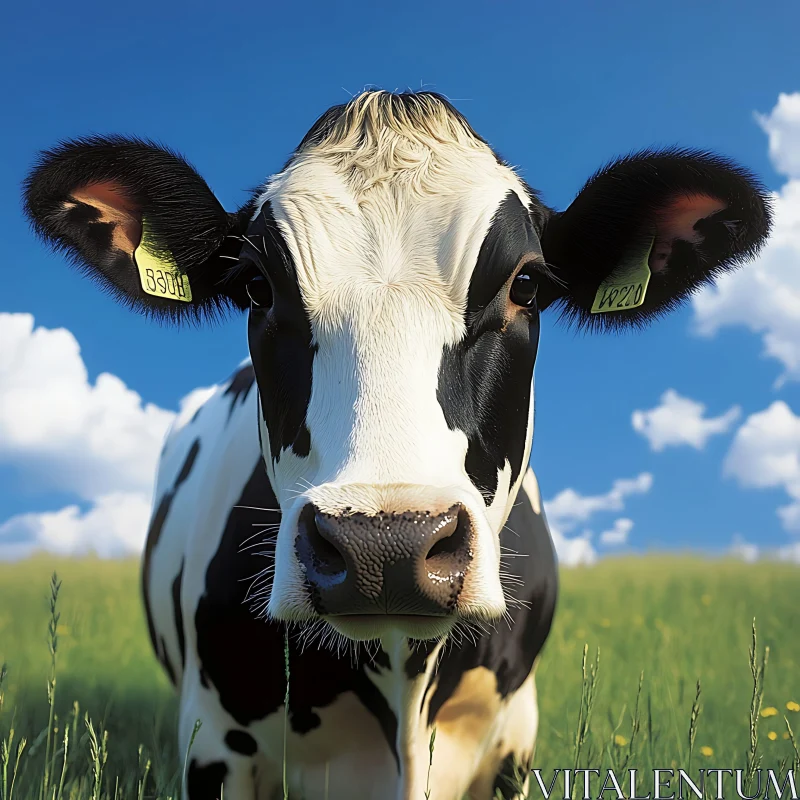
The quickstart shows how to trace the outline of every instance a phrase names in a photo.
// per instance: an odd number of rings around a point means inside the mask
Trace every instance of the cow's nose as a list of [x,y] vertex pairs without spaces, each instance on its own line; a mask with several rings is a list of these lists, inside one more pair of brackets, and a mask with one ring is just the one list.
[[371,515],[356,513],[333,515],[321,512],[311,503],[301,511],[296,548],[297,555],[304,570],[315,608],[322,615],[380,614],[441,616],[453,612],[472,557],[470,516],[459,503],[439,515],[421,511]]

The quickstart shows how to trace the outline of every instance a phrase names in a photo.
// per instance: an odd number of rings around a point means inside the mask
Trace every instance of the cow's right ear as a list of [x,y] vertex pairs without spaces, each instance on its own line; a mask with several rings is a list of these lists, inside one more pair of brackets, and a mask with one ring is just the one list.
[[248,208],[234,214],[227,213],[199,174],[178,154],[150,142],[132,138],[96,136],[67,142],[42,153],[24,184],[24,209],[37,233],[57,250],[63,251],[87,274],[120,301],[140,312],[173,320],[215,314],[228,306],[246,308],[249,304],[243,288],[225,280],[241,248],[241,239],[247,224]]

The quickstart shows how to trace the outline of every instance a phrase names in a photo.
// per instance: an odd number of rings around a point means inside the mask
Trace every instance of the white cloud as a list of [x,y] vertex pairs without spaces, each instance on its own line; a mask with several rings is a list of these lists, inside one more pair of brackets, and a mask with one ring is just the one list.
[[724,471],[726,475],[736,478],[741,486],[748,488],[782,488],[789,496],[791,503],[778,509],[778,514],[786,530],[800,533],[800,419],[784,401],[775,401],[767,409],[750,415],[736,433],[724,462]]
[[800,541],[797,541],[779,548],[776,555],[779,560],[800,565]]
[[780,191],[774,194],[775,221],[772,235],[758,260],[742,269],[721,277],[715,287],[708,287],[694,297],[693,303],[695,328],[700,335],[710,336],[726,326],[742,325],[762,336],[764,354],[779,361],[785,369],[777,384],[787,380],[800,380],[800,92],[790,95],[782,94],[770,114],[757,117],[769,137],[771,158],[776,169],[789,178]]
[[24,557],[38,550],[45,550],[64,555],[76,555],[94,552],[103,557],[117,557],[140,552],[144,544],[150,512],[150,497],[141,492],[126,493],[121,492],[99,496],[89,511],[83,512],[75,504],[54,512],[19,514],[0,525],[0,558],[11,559]]
[[610,546],[621,545],[626,543],[631,530],[634,526],[633,521],[627,518],[618,518],[614,523],[611,529],[605,531],[600,534],[600,543]]
[[780,93],[777,104],[768,115],[757,114],[756,118],[763,129],[769,136],[769,154],[775,168],[782,174],[795,178],[800,178],[800,92],[791,94]]
[[610,491],[606,494],[590,496],[581,495],[570,488],[563,490],[551,500],[545,503],[548,520],[556,527],[562,530],[571,530],[578,523],[587,521],[592,515],[600,511],[618,511],[624,509],[624,500],[628,495],[647,493],[652,486],[653,480],[651,473],[642,473],[633,479],[619,479],[614,482]]
[[729,550],[729,554],[733,557],[748,563],[755,563],[759,558],[760,554],[760,550],[758,546],[752,543],[746,542],[742,536],[738,534],[734,536],[733,541]]
[[632,415],[632,428],[648,440],[652,450],[659,452],[670,446],[687,445],[699,450],[703,448],[711,436],[727,432],[742,413],[739,406],[734,406],[720,416],[714,417],[705,417],[706,408],[704,404],[680,395],[673,389],[669,389],[660,397],[660,405],[648,410],[635,410]]
[[755,563],[760,560],[775,560],[800,565],[800,540],[774,549],[766,549],[745,540],[740,534],[733,536],[733,541],[728,551],[729,555],[749,563]]
[[38,480],[87,500],[113,492],[150,492],[161,444],[175,413],[145,403],[116,376],[104,372],[91,384],[76,338],[66,329],[35,328],[32,315],[0,313],[0,416],[0,460],[35,471]]
[[594,564],[597,560],[597,553],[591,542],[591,532],[586,532],[579,536],[567,537],[557,529],[551,526],[551,535],[560,566],[574,567]]
[[91,383],[75,337],[66,329],[35,328],[32,315],[0,313],[0,457],[0,461],[32,474],[45,487],[76,495],[86,506],[72,505],[53,511],[20,514],[0,524],[0,558],[22,557],[39,548],[70,555],[93,551],[106,558],[141,551],[145,537],[158,458],[168,428],[177,417],[177,425],[185,424],[216,387],[194,390],[182,400],[179,414],[144,402],[116,376],[104,372]]
[[[634,479],[617,479],[606,494],[590,496],[581,495],[571,488],[563,490],[552,499],[544,504],[559,562],[566,566],[595,563],[598,554],[591,542],[592,535],[590,531],[585,531],[579,536],[566,536],[580,524],[584,523],[597,512],[619,511],[624,508],[625,498],[631,495],[647,493],[652,486],[653,479],[650,473],[642,473]],[[627,526],[626,537],[633,525],[632,521],[625,519],[616,520],[613,531],[607,531],[600,537],[606,536],[605,544],[610,544],[606,535],[615,532],[618,536]]]

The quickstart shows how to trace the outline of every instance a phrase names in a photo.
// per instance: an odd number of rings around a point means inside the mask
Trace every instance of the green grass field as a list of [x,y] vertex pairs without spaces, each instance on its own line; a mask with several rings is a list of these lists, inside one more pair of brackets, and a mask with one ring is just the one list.
[[[653,556],[605,561],[595,567],[563,571],[559,611],[537,673],[541,720],[534,765],[549,777],[551,769],[579,766],[629,768],[707,767],[746,768],[753,760],[751,718],[757,721],[756,757],[761,767],[786,770],[798,756],[784,717],[796,732],[800,724],[800,570],[790,565],[741,563]],[[0,663],[8,664],[0,694],[0,799],[176,797],[182,758],[174,744],[175,696],[151,653],[140,603],[137,563],[39,558],[18,564],[0,564]],[[53,716],[50,720],[50,575],[55,568],[61,581]],[[754,617],[758,633],[756,672],[760,669],[765,645],[769,648],[760,713],[753,713],[754,682],[749,655]],[[581,675],[584,645],[588,645],[587,680]],[[590,673],[599,647],[599,669],[594,684]],[[698,677],[702,692],[691,724]],[[69,739],[65,761],[63,747],[65,731]],[[636,714],[640,673],[644,676]],[[690,754],[690,728],[696,738]]]

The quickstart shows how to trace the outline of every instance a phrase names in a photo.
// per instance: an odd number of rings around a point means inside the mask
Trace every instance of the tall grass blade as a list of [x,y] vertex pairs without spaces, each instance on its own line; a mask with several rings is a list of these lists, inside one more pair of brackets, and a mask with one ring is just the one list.
[[48,625],[48,644],[50,655],[50,672],[47,683],[47,695],[49,710],[48,728],[47,728],[44,771],[40,791],[40,798],[43,800],[48,797],[52,772],[54,771],[54,760],[55,756],[52,751],[55,715],[56,673],[58,638],[57,632],[60,615],[57,610],[58,597],[61,585],[55,571],[51,575],[49,604],[50,610],[50,619]]
[[181,796],[182,796],[183,789],[186,785],[189,762],[189,757],[195,740],[198,733],[202,726],[201,720],[197,719],[194,724],[191,736],[185,753],[182,774],[182,780],[180,792]]
[[63,742],[63,759],[61,773],[56,796],[57,800],[62,800],[65,779],[67,771],[69,747],[69,727],[65,727]]
[[761,659],[758,658],[756,622],[753,618],[751,648],[749,654],[749,660],[753,686],[752,690],[749,725],[750,740],[747,756],[744,786],[747,794],[749,794],[752,782],[762,758],[758,746],[758,724],[763,701],[765,675],[769,654],[769,647],[765,648]]
[[688,736],[689,751],[688,760],[688,765],[689,771],[691,774],[693,756],[699,717],[701,708],[700,707],[701,685],[699,677],[696,684],[696,694],[691,708],[689,729]]

